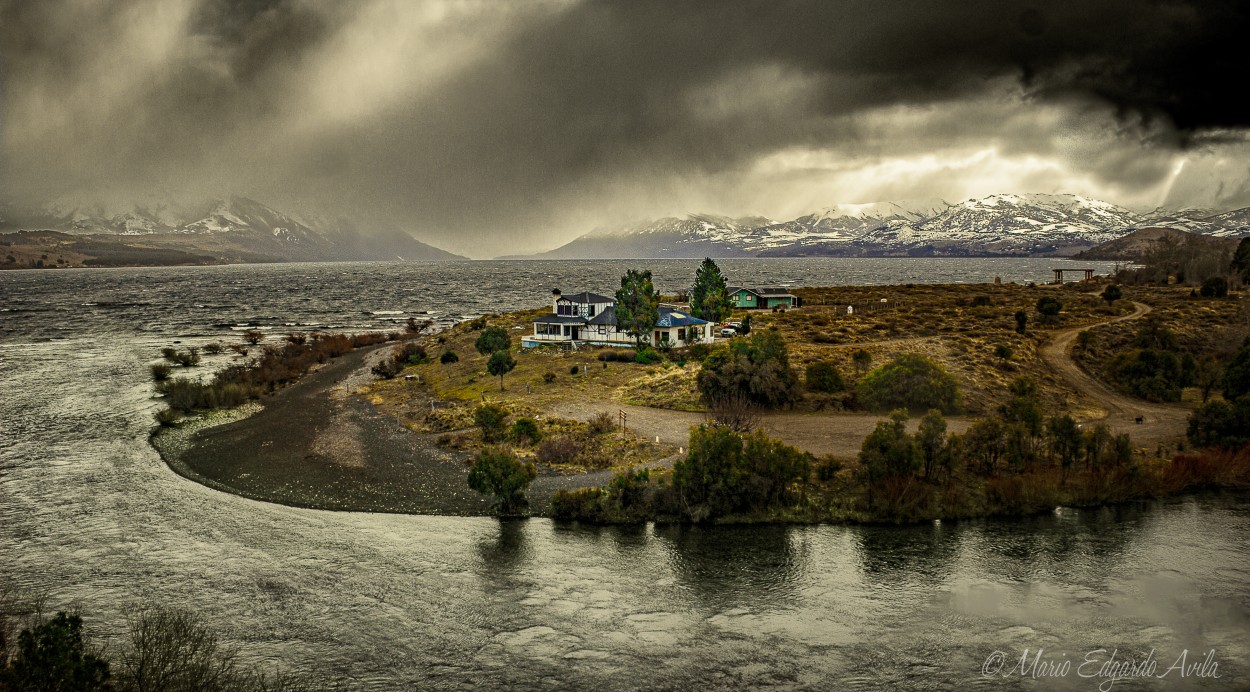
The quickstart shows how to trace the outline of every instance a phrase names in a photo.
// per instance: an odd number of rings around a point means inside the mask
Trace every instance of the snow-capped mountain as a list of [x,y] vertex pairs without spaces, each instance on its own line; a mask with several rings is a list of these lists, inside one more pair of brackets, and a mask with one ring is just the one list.
[[592,232],[539,257],[553,258],[718,257],[827,255],[840,256],[909,255],[919,256],[1026,255],[1069,255],[1146,227],[1167,227],[1225,236],[1250,235],[1250,208],[1216,215],[1204,210],[1160,210],[1144,216],[1101,200],[1070,194],[999,194],[952,204],[941,200],[926,200],[834,205],[781,223],[751,218],[739,219],[703,214],[664,219],[615,230]]
[[392,229],[370,234],[360,233],[346,221],[327,221],[317,227],[251,199],[234,196],[187,206],[150,202],[117,208],[70,199],[59,199],[38,207],[21,209],[9,204],[0,215],[0,230],[52,230],[118,242],[198,251],[228,261],[303,261],[369,259],[448,259],[456,256],[418,241],[405,233]]

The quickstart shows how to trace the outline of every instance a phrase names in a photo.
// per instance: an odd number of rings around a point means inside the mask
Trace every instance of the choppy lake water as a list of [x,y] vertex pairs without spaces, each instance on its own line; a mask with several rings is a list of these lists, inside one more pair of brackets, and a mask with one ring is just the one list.
[[[0,482],[0,580],[49,593],[52,608],[80,604],[96,634],[120,632],[127,607],[160,602],[198,611],[253,660],[272,661],[354,689],[469,688],[727,688],[772,685],[789,688],[1096,689],[1099,679],[1059,678],[981,677],[987,656],[1003,651],[1010,671],[1026,648],[1058,663],[1103,648],[1141,659],[1153,648],[1161,674],[1187,649],[1192,662],[1214,648],[1220,679],[1187,677],[1183,683],[1226,690],[1250,683],[1250,497],[1207,495],[1145,505],[1088,511],[1063,510],[1026,520],[947,523],[912,527],[570,528],[542,520],[502,523],[489,519],[331,513],[268,505],[212,491],[172,474],[146,442],[154,409],[146,367],[169,342],[207,343],[247,324],[286,329],[395,327],[413,313],[446,319],[543,304],[551,288],[607,292],[626,265],[652,267],[660,290],[675,291],[689,280],[697,261],[637,262],[507,262],[318,264],[0,273],[0,461],[24,464]],[[722,261],[735,283],[793,285],[1049,279],[1057,260],[781,259]],[[1183,680],[1174,671],[1169,678],[1118,683],[1114,689],[1173,689]]]

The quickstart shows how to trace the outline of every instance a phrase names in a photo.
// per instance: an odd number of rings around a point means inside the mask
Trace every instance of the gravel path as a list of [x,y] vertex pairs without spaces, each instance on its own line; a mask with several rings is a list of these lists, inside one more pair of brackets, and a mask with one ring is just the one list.
[[[1108,324],[1141,318],[1153,310],[1149,305],[1134,302],[1134,312],[1101,323],[1071,329],[1057,333],[1051,341],[1041,349],[1040,356],[1054,372],[1067,382],[1083,399],[1096,403],[1105,413],[1099,420],[1105,420],[1114,433],[1129,433],[1137,447],[1147,447],[1172,442],[1184,436],[1190,411],[1182,406],[1152,403],[1132,398],[1119,393],[1082,370],[1070,356],[1072,347],[1079,332]],[[1142,423],[1136,422],[1140,416]]]

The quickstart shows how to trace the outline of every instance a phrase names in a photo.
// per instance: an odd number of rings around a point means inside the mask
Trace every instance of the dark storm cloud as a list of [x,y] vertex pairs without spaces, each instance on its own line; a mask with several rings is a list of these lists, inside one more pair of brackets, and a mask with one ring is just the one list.
[[[1242,135],[1250,120],[1245,100],[1225,97],[1246,65],[1239,37],[1247,27],[1245,3],[1094,0],[1079,3],[981,2],[585,2],[568,5],[266,2],[251,0],[130,2],[0,4],[7,186],[31,195],[110,187],[129,191],[152,187],[312,198],[332,209],[375,209],[436,240],[438,236],[497,238],[502,232],[538,230],[571,205],[594,205],[598,196],[741,170],[769,152],[804,147],[871,157],[875,148],[919,151],[933,141],[993,137],[1006,150],[1050,152],[1060,146],[1027,119],[1006,125],[968,111],[986,92],[1014,80],[1025,99],[1066,108],[1068,129],[1081,129],[1081,116],[1093,112],[1108,148],[1084,156],[1096,175],[1134,184],[1164,175],[1159,159],[1135,161],[1122,144],[1156,149]],[[856,134],[878,111],[905,105],[940,106],[966,117],[865,143]]]

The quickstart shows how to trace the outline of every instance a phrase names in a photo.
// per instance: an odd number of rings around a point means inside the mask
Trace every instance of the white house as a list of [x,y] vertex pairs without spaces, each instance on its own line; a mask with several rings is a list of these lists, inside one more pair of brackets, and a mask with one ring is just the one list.
[[[618,328],[615,317],[615,298],[584,292],[565,296],[557,289],[552,292],[552,312],[534,319],[534,334],[522,337],[522,347],[527,348],[545,344],[579,344],[629,346],[635,346],[635,338]],[[660,317],[652,333],[642,340],[654,345],[666,341],[675,346],[714,342],[714,324],[694,317],[677,306],[661,305],[659,309]]]

